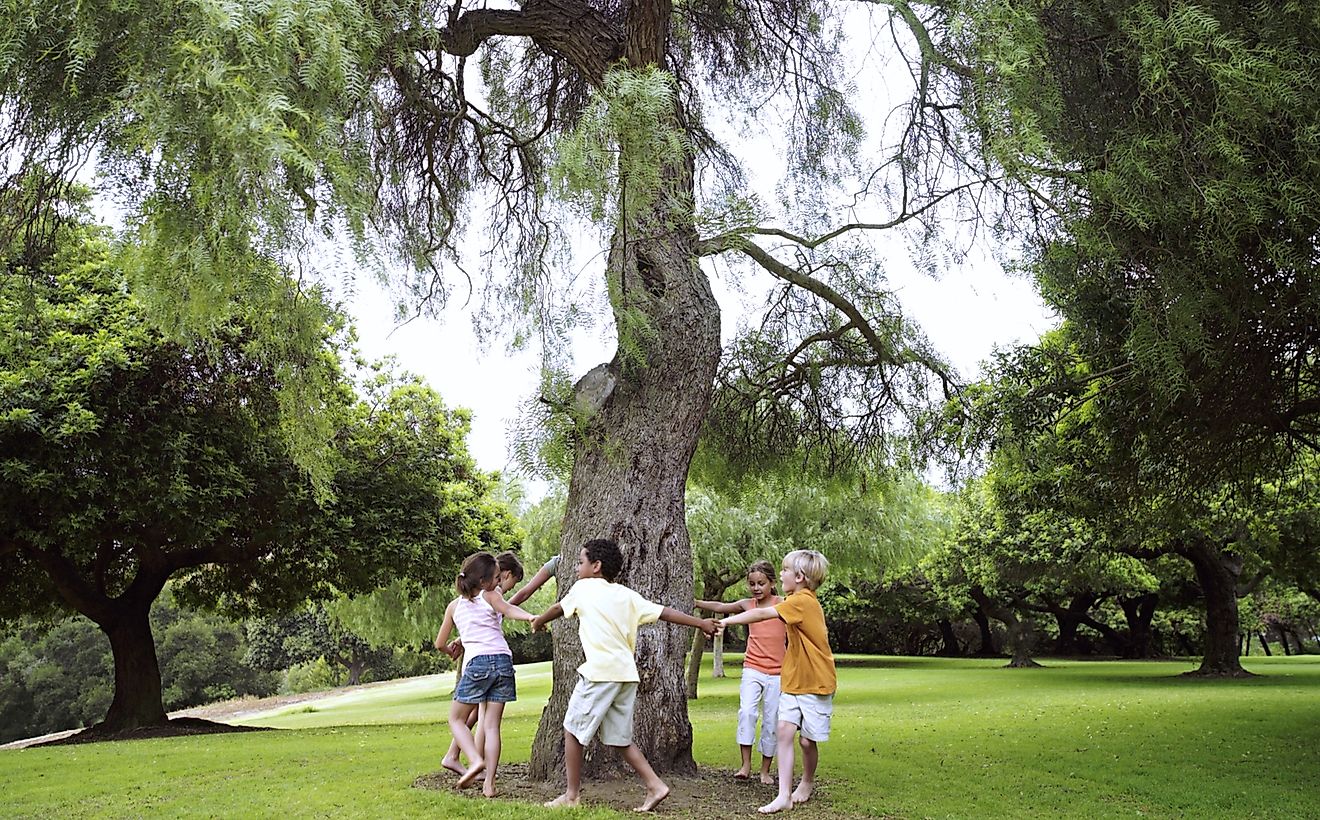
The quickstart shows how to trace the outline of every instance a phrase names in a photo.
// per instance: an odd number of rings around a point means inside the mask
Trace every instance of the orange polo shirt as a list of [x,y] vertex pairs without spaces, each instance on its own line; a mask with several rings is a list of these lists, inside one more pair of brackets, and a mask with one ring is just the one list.
[[794,592],[774,608],[787,626],[788,643],[781,674],[781,691],[788,694],[833,694],[837,688],[837,678],[824,615],[814,590],[803,588]]

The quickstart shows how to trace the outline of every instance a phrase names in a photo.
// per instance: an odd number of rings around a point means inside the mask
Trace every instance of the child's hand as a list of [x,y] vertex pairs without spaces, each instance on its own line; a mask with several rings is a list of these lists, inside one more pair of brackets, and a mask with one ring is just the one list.
[[450,658],[455,660],[463,651],[463,647],[461,639],[455,639],[446,646],[443,649]]
[[723,629],[723,624],[719,619],[713,618],[707,618],[702,621],[703,624],[701,628],[707,637],[713,637]]

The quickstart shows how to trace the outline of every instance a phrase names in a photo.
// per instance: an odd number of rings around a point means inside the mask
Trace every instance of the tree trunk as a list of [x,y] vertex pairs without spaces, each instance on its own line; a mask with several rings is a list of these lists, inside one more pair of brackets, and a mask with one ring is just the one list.
[[698,698],[698,685],[706,638],[704,633],[698,630],[694,630],[689,658],[686,682],[687,688],[687,698],[692,701]]
[[725,677],[723,658],[723,633],[721,632],[714,637],[713,642],[713,678],[721,678]]
[[942,646],[938,655],[949,657],[957,657],[961,655],[961,649],[951,623],[947,618],[942,618],[938,620],[937,624],[942,640]]
[[1259,639],[1265,656],[1269,657],[1273,654],[1270,648],[1270,645],[1267,639],[1265,631],[1264,632],[1259,633]]
[[989,618],[983,609],[978,606],[972,616],[980,631],[980,646],[977,652],[978,656],[997,656],[1001,653],[995,642],[994,634],[990,624]]
[[[577,424],[574,460],[561,544],[560,590],[569,589],[579,547],[590,538],[614,538],[622,549],[626,564],[618,580],[650,600],[690,613],[693,603],[693,564],[685,517],[684,493],[688,469],[710,400],[720,352],[720,311],[699,264],[692,211],[692,161],[684,159],[662,172],[669,190],[658,195],[654,213],[616,230],[605,271],[621,342],[611,367],[618,382],[593,405],[600,408]],[[641,679],[636,703],[634,741],[657,771],[695,772],[683,666],[690,638],[687,628],[663,623],[642,628],[635,653]],[[548,780],[561,770],[563,754],[562,721],[582,656],[574,621],[555,623],[552,694],[539,724],[529,768],[533,779]],[[583,777],[600,778],[623,772],[622,763],[596,740],[586,749]]]
[[1066,608],[1050,603],[1048,611],[1055,617],[1058,628],[1058,637],[1055,644],[1055,652],[1062,655],[1078,654],[1077,633],[1079,627],[1099,599],[1093,592],[1077,593]]
[[110,641],[115,669],[115,685],[113,701],[104,720],[95,727],[99,733],[116,733],[141,727],[167,723],[167,716],[163,706],[160,670],[149,618],[150,600],[117,611],[110,619],[99,625]]
[[1290,656],[1293,654],[1290,647],[1287,634],[1285,630],[1282,626],[1276,625],[1276,630],[1278,634],[1280,643],[1283,649],[1285,656]]
[[1242,668],[1237,651],[1237,636],[1240,628],[1237,596],[1238,580],[1242,567],[1242,559],[1204,540],[1197,540],[1183,546],[1179,552],[1192,563],[1205,600],[1206,612],[1206,629],[1204,655],[1200,668],[1191,674],[1197,676],[1224,677],[1243,677],[1251,674]]
[[977,586],[970,589],[970,596],[978,605],[981,611],[1004,623],[1008,631],[1008,639],[1012,657],[1007,667],[1012,668],[1033,668],[1041,666],[1031,658],[1035,635],[1034,623],[1030,618],[1020,617],[1013,605],[1005,606],[998,603]]
[[1007,666],[1011,668],[1033,668],[1041,666],[1031,657],[1035,639],[1035,627],[1033,619],[1026,617],[1014,617],[1009,610],[1011,619],[1007,622],[1009,632],[1008,637],[1012,651],[1012,657]]
[[1124,614],[1128,629],[1128,647],[1122,654],[1127,658],[1150,658],[1155,656],[1152,626],[1153,617],[1158,606],[1159,596],[1155,593],[1146,593],[1140,596],[1121,598],[1119,602]]

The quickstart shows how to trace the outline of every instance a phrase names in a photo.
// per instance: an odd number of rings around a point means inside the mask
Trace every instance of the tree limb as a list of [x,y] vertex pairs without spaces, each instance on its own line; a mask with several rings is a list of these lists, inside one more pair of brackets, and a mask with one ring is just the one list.
[[421,50],[439,49],[451,55],[462,57],[471,56],[488,38],[504,36],[528,37],[548,51],[562,57],[585,76],[594,85],[600,85],[609,66],[623,56],[625,35],[621,27],[588,4],[577,0],[531,0],[519,10],[473,9],[451,17],[446,26],[413,38],[410,45]]

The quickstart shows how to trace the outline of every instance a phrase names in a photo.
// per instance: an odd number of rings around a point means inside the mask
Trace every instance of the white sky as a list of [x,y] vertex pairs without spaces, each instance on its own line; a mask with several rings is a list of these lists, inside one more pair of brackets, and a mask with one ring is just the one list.
[[[349,309],[357,322],[361,351],[371,359],[393,354],[404,369],[422,375],[450,406],[470,408],[473,418],[469,448],[483,470],[509,469],[510,428],[521,403],[538,385],[539,359],[532,349],[510,355],[498,341],[482,353],[472,329],[470,309],[463,309],[457,297],[439,320],[420,318],[398,328],[392,320],[392,302],[379,286],[363,280]],[[994,347],[1033,341],[1056,323],[1025,279],[1007,277],[992,260],[945,273],[938,281],[910,270],[904,275],[890,277],[907,315],[921,325],[933,343],[967,379],[974,376]],[[595,330],[576,334],[574,356],[576,376],[613,355],[613,347]],[[714,283],[724,311],[726,338],[737,322],[741,298],[716,277]]]

